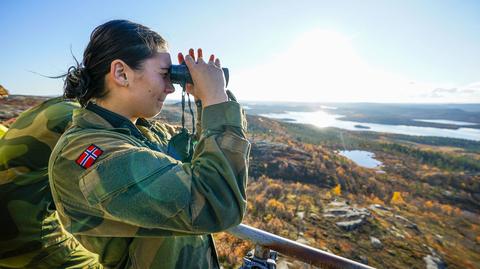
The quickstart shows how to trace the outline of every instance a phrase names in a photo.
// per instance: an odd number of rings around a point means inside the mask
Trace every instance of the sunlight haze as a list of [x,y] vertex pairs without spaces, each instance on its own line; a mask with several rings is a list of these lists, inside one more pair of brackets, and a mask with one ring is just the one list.
[[[288,49],[268,59],[262,64],[243,70],[236,75],[232,88],[248,89],[239,94],[240,98],[249,99],[249,95],[261,100],[315,102],[366,102],[370,101],[385,102],[466,102],[478,101],[480,88],[479,82],[468,85],[459,85],[443,84],[425,81],[416,81],[412,78],[369,64],[367,59],[362,58],[356,51],[354,37],[349,37],[334,31],[322,29],[314,29],[294,37]],[[431,96],[442,88],[447,88],[472,89],[462,94],[454,91],[449,94],[436,96],[435,100]]]
[[[80,60],[93,27],[112,19],[128,19],[149,26],[168,40],[173,64],[179,51],[186,52],[189,48],[203,47],[205,54],[215,53],[230,70],[231,82],[229,87],[241,100],[256,101],[351,102],[480,103],[480,34],[480,5],[478,1],[338,1],[299,1],[295,3],[276,1],[252,1],[232,2],[208,1],[201,4],[184,1],[142,1],[135,5],[123,1],[85,1],[80,5],[65,1],[38,2],[34,1],[3,1],[0,5],[0,32],[2,39],[0,54],[0,83],[13,94],[58,95],[62,93],[62,79],[52,80],[34,73],[52,76],[63,74],[74,63],[70,50]],[[170,100],[180,99],[180,91],[177,87],[177,92],[170,96]]]

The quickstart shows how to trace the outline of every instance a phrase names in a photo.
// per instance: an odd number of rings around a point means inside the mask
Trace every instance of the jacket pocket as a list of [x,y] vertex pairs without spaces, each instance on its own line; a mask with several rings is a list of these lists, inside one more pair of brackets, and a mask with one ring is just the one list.
[[104,201],[117,193],[123,191],[132,186],[141,182],[154,174],[160,174],[166,172],[178,163],[174,159],[169,157],[159,158],[151,150],[140,148],[132,149],[113,153],[109,156],[90,168],[91,170],[84,174],[79,181],[79,187],[85,198],[91,206],[93,206]]

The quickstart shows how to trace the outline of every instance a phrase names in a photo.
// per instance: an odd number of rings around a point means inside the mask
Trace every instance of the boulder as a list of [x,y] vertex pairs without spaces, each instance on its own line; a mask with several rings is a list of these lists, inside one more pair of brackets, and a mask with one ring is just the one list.
[[383,248],[383,245],[379,239],[375,237],[371,236],[370,239],[370,241],[372,245],[375,249],[379,249]]
[[423,258],[426,264],[426,269],[443,269],[447,268],[445,263],[440,257],[432,255],[428,255]]

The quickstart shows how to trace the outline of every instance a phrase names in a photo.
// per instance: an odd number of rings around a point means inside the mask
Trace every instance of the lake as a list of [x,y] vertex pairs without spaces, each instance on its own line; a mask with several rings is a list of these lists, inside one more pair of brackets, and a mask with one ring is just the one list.
[[443,120],[437,120],[419,119],[412,119],[415,121],[425,122],[434,123],[447,124],[460,125],[477,125],[477,123],[465,122],[461,121]]
[[345,151],[339,151],[339,154],[355,162],[357,165],[368,168],[377,168],[381,166],[382,162],[375,159],[374,157],[374,153],[366,151],[356,150],[347,151],[349,150],[343,150]]
[[362,123],[350,121],[343,121],[339,119],[343,117],[343,115],[330,114],[322,110],[318,111],[312,112],[295,112],[277,113],[261,114],[261,116],[293,122],[309,124],[322,128],[327,127],[334,127],[354,131],[369,131],[390,133],[419,136],[431,136],[457,138],[478,141],[480,141],[480,129],[466,128],[460,128],[455,130],[439,128],[401,125],[391,125],[371,123]]

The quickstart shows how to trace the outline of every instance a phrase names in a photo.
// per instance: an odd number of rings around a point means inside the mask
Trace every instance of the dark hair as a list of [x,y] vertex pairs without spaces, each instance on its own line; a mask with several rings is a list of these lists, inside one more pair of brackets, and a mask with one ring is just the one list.
[[159,34],[145,26],[126,20],[112,20],[101,25],[95,28],[90,36],[90,40],[83,54],[83,60],[79,63],[75,58],[76,66],[69,67],[64,84],[64,97],[70,99],[77,99],[83,107],[85,106],[91,98],[99,98],[104,97],[107,93],[104,80],[105,76],[110,70],[110,66],[112,61],[119,59],[123,61],[133,69],[139,70],[143,61],[149,58],[155,54],[159,47],[164,48],[168,45],[166,42]]

